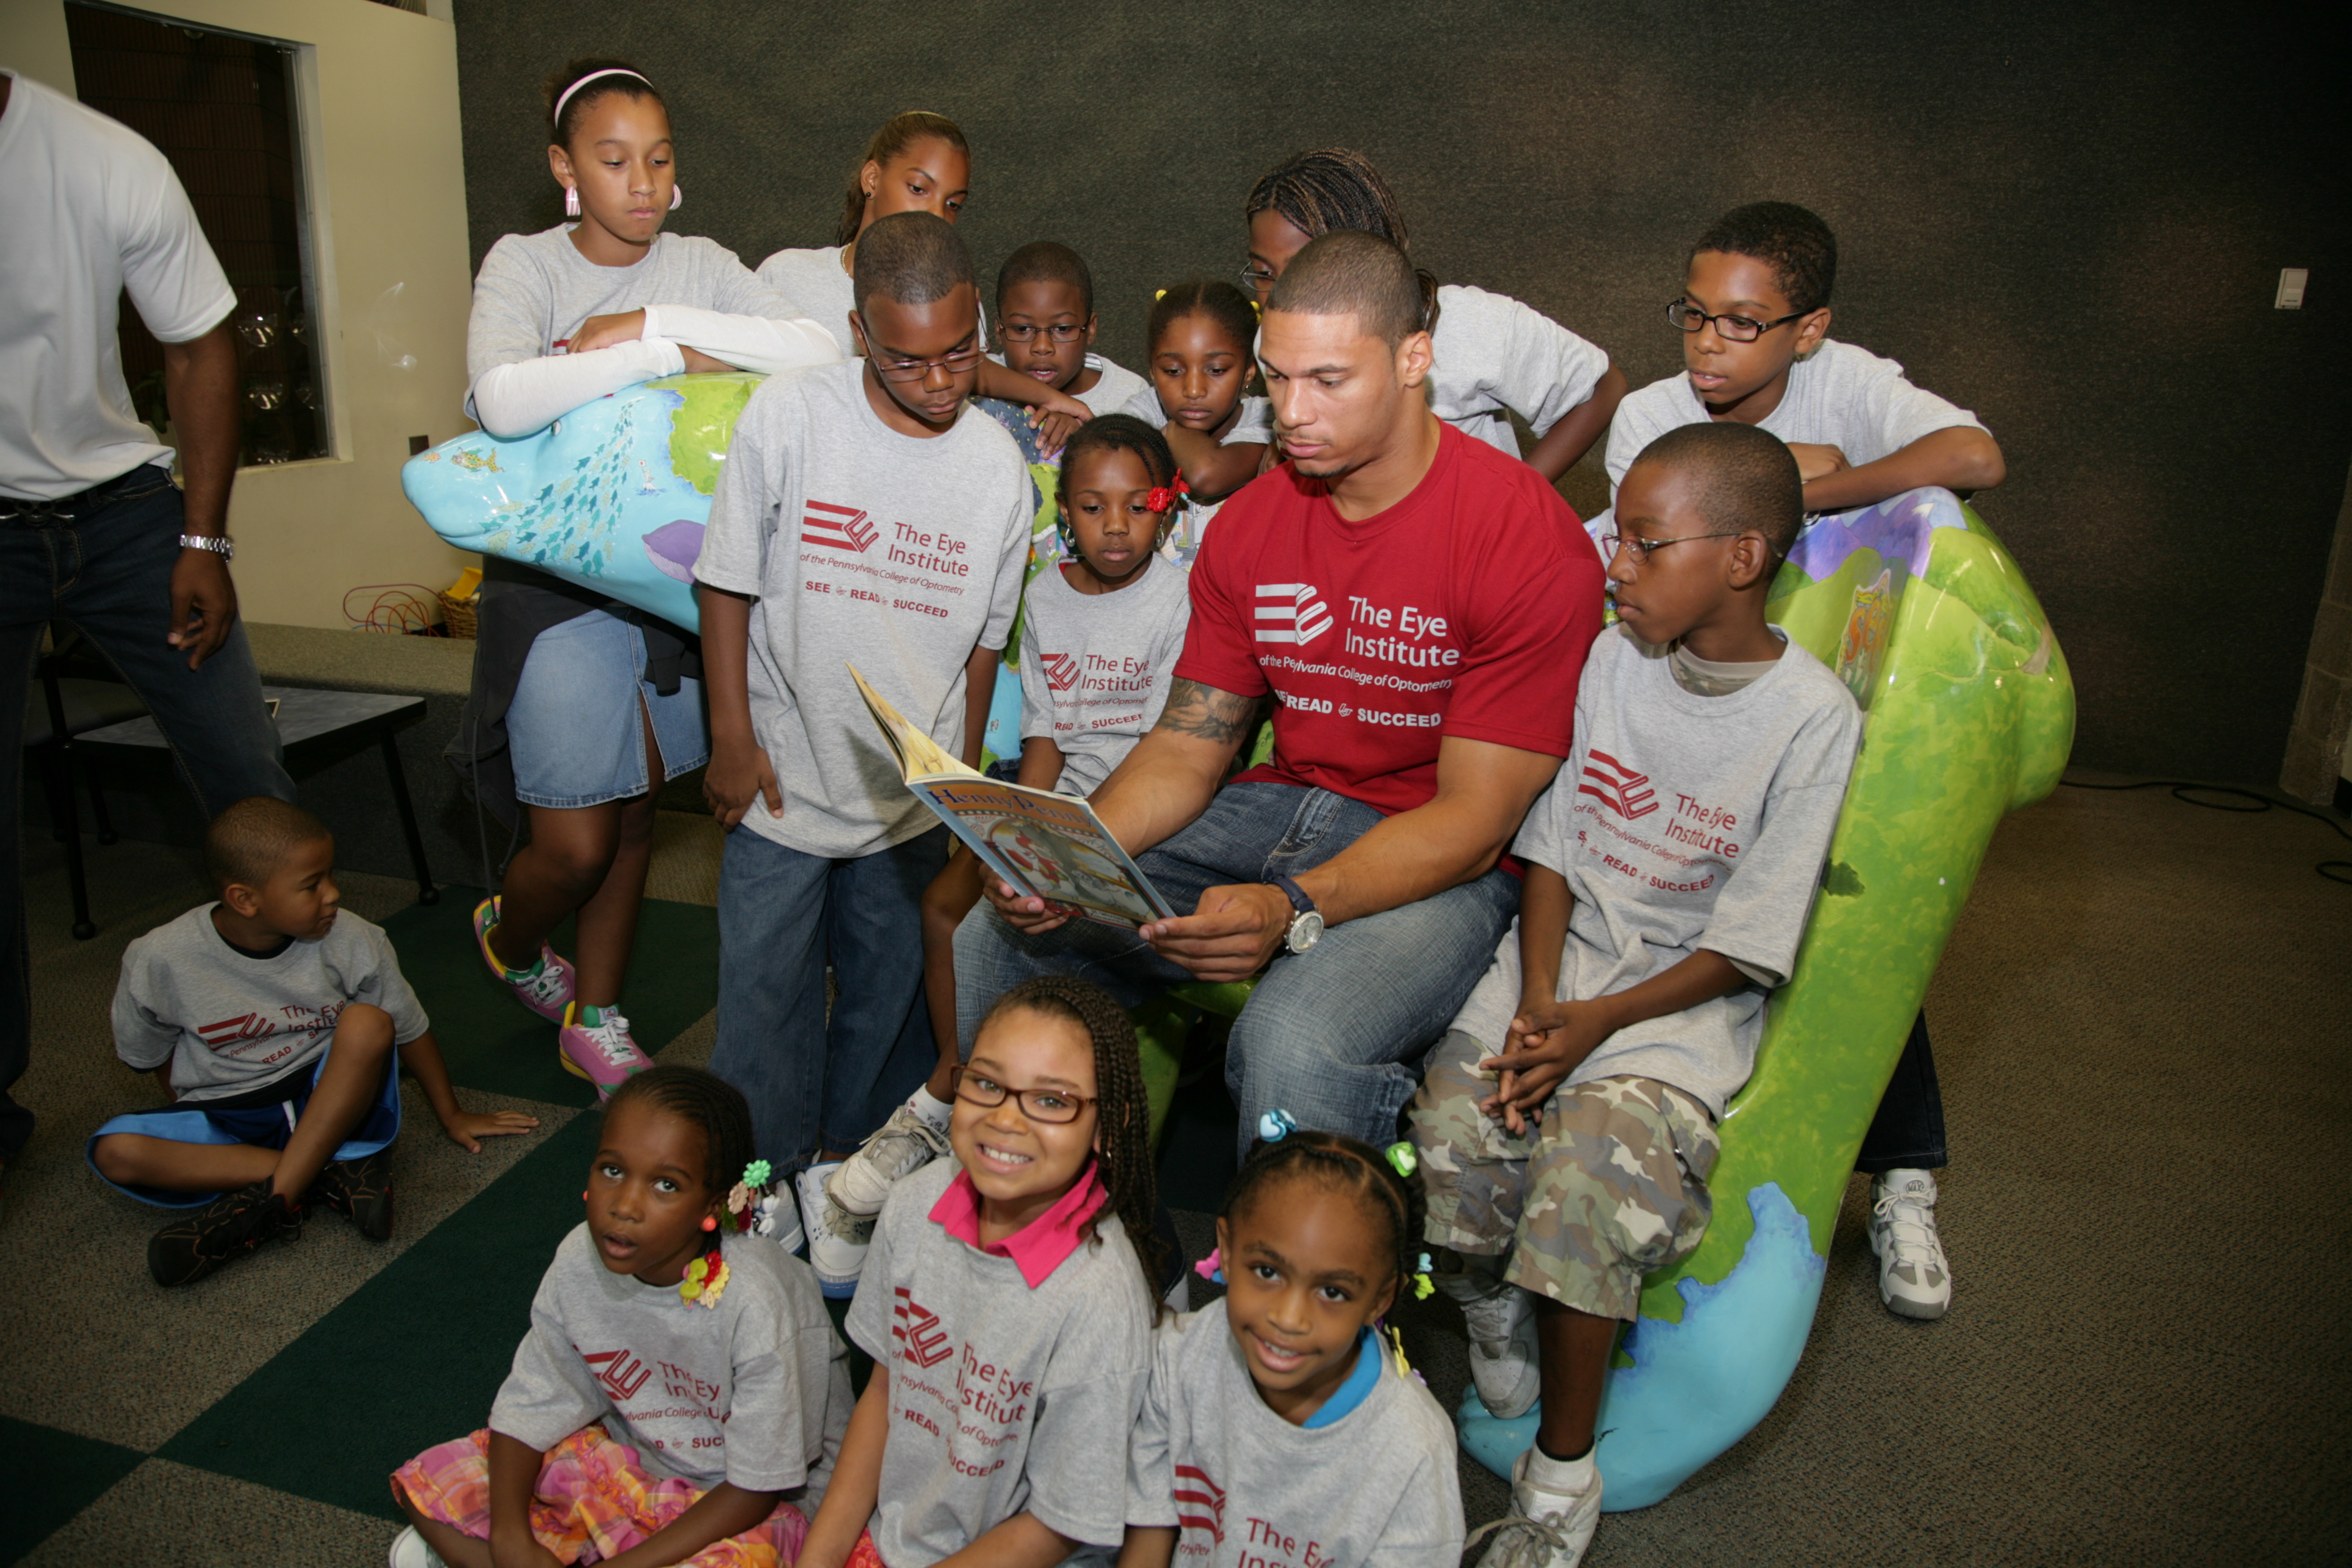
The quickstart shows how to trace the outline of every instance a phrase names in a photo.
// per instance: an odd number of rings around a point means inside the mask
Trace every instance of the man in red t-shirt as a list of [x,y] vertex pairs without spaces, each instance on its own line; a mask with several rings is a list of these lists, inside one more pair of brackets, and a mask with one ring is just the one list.
[[[1415,1086],[1417,1064],[1483,973],[1517,909],[1517,881],[1501,860],[1526,811],[1568,754],[1577,683],[1601,616],[1603,570],[1572,511],[1535,471],[1439,423],[1426,405],[1431,342],[1421,284],[1402,251],[1373,235],[1340,230],[1301,249],[1272,293],[1258,348],[1286,462],[1226,503],[1193,566],[1189,637],[1160,721],[1091,798],[1096,811],[1175,908],[1193,912],[1125,932],[1078,921],[995,880],[956,937],[960,1026],[966,1049],[994,997],[1032,973],[1078,973],[1131,1006],[1171,984],[1264,975],[1231,1034],[1227,1072],[1246,1146],[1266,1110],[1384,1145]],[[1275,700],[1273,760],[1217,788],[1268,693]]]

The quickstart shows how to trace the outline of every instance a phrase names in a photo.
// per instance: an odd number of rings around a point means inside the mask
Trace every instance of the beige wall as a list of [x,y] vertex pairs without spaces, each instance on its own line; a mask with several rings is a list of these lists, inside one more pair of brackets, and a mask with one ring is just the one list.
[[[469,280],[454,27],[442,4],[426,16],[362,0],[148,0],[138,8],[156,16],[304,45],[301,100],[334,457],[240,472],[229,517],[239,547],[236,573],[245,616],[257,621],[341,627],[346,591],[360,585],[403,583],[444,587],[474,558],[442,545],[404,500],[397,479],[413,434],[441,442],[470,427],[460,415]],[[71,60],[61,0],[0,0],[0,61],[70,93]]]

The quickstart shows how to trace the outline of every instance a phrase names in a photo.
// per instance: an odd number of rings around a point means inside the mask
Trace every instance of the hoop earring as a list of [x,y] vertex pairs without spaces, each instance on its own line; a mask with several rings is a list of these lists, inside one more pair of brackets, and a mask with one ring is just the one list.
[[682,185],[674,184],[672,195],[668,203],[668,210],[676,212],[682,205]]
[[1064,546],[1065,559],[1076,561],[1080,555],[1079,542],[1074,528],[1066,514],[1057,512],[1055,525],[1057,534]]
[[565,191],[564,207],[567,216],[576,219],[581,216],[582,209],[577,186],[566,186]]

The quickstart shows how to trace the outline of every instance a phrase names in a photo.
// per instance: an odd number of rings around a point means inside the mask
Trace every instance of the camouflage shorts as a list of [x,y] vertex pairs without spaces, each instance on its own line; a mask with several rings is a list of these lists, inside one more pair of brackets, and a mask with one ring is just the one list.
[[1455,1030],[1433,1053],[1410,1113],[1428,1206],[1427,1239],[1469,1257],[1500,1261],[1508,1281],[1585,1312],[1627,1321],[1637,1317],[1642,1277],[1687,1256],[1706,1231],[1712,1206],[1706,1181],[1720,1151],[1713,1119],[1695,1099],[1660,1081],[1632,1076],[1611,1077],[1562,1088],[1528,1135],[1515,1136],[1477,1109],[1496,1086],[1475,1073],[1477,1061],[1495,1053]]

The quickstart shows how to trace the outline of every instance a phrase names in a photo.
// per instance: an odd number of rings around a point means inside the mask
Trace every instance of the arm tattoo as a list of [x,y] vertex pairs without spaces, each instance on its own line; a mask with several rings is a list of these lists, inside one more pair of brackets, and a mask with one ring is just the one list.
[[1156,728],[1199,738],[1216,745],[1237,745],[1246,737],[1257,711],[1256,700],[1179,677],[1171,682],[1169,695]]

